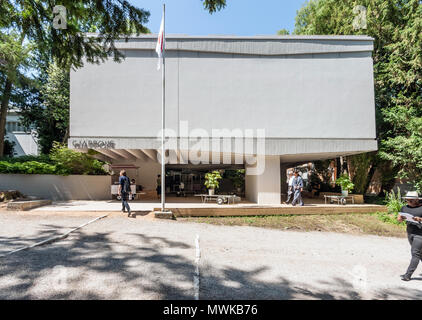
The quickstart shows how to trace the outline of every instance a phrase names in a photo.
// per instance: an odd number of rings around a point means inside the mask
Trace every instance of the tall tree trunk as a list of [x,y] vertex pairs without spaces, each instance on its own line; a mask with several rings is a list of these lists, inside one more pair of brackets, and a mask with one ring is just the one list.
[[62,142],[67,145],[69,137],[69,125],[66,129],[63,139],[63,140]]
[[5,139],[5,135],[6,119],[12,88],[12,84],[11,80],[7,76],[4,90],[0,108],[0,157],[3,157],[4,153]]
[[341,176],[342,172],[342,164],[340,160],[340,157],[336,158],[336,177],[334,178],[338,179]]
[[368,173],[368,175],[365,186],[363,192],[364,196],[367,192],[369,187],[376,170],[377,167],[376,164],[372,164]]

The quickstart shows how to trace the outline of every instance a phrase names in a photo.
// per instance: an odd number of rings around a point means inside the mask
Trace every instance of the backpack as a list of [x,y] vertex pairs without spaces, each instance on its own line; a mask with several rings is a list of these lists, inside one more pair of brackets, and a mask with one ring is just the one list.
[[130,179],[127,177],[125,177],[124,185],[123,188],[123,192],[127,193],[131,193],[131,191],[130,184],[131,186]]

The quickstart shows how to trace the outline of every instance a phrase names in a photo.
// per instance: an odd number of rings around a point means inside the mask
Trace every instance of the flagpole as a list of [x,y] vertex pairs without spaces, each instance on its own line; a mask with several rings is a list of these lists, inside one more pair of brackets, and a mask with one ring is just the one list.
[[161,139],[162,144],[161,157],[161,211],[164,212],[165,210],[165,187],[166,189],[165,182],[165,149],[164,145],[165,125],[165,4],[163,4],[163,19],[164,23],[163,34],[163,42],[162,65],[162,135]]

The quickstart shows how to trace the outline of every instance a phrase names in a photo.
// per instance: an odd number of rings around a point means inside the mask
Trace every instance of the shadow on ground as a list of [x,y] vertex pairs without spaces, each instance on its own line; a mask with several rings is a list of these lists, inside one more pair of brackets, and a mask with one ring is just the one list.
[[[0,258],[0,299],[187,299],[193,299],[194,254],[195,248],[190,244],[180,241],[173,241],[163,237],[151,237],[144,234],[125,234],[132,239],[129,244],[113,240],[112,233],[86,233],[81,229],[66,240],[14,254],[6,258]],[[200,299],[360,299],[364,298],[354,288],[352,284],[339,278],[334,278],[320,283],[322,287],[333,287],[337,290],[321,290],[280,277],[271,281],[263,281],[256,278],[267,270],[267,266],[250,271],[233,268],[218,269],[209,265],[201,266]],[[370,298],[374,299],[422,299],[422,291],[398,288],[376,293]],[[11,247],[21,243],[21,239],[1,237],[0,242]],[[43,231],[29,241],[36,242],[58,233]],[[60,278],[64,269],[67,273],[65,281]],[[61,229],[57,226],[48,225],[52,229]]]

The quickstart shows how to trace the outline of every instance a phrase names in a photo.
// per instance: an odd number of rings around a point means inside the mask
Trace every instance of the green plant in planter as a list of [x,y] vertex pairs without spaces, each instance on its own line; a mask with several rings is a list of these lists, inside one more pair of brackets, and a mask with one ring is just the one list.
[[336,180],[336,185],[339,185],[343,191],[351,192],[354,188],[354,185],[348,176],[349,175],[343,174]]
[[205,175],[205,182],[204,184],[208,189],[213,190],[219,188],[219,182],[218,180],[222,179],[222,177],[219,171],[215,170],[215,171],[210,172]]
[[226,170],[224,174],[224,178],[226,178],[232,181],[234,188],[239,189],[243,189],[245,182],[245,169],[237,169],[235,170]]

